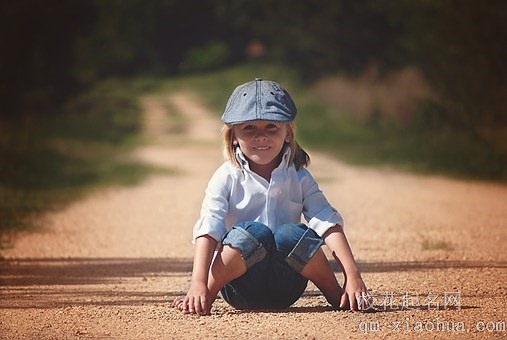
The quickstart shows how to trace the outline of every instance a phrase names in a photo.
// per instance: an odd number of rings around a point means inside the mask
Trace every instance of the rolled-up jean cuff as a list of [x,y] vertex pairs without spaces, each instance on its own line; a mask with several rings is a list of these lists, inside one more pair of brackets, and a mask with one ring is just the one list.
[[312,229],[308,228],[301,237],[297,244],[291,251],[285,259],[289,266],[299,273],[301,272],[306,265],[319,249],[322,246],[323,242],[322,238]]
[[267,254],[267,252],[263,245],[253,236],[246,230],[240,227],[233,227],[224,237],[222,241],[222,245],[228,245],[239,250],[247,268],[248,269],[265,258]]

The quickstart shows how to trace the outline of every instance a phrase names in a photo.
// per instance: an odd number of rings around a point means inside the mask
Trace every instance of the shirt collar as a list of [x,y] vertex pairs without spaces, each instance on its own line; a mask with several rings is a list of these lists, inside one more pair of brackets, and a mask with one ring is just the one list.
[[[282,152],[283,153],[282,158],[282,159],[279,165],[275,170],[278,169],[283,169],[288,168],[290,164],[289,163],[291,149],[287,144]],[[243,169],[245,169],[249,171],[251,171],[247,158],[239,147],[237,147],[236,150],[236,158]]]

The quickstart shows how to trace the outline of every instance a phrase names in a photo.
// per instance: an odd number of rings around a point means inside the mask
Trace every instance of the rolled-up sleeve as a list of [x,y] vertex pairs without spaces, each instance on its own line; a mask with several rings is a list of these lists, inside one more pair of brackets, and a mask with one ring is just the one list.
[[231,184],[231,179],[223,165],[214,174],[210,180],[206,189],[205,194],[200,213],[200,217],[195,224],[193,230],[193,243],[198,236],[209,235],[219,242],[220,242],[223,236],[226,232],[226,217],[228,212],[229,204],[228,198],[229,196]]
[[308,223],[308,225],[311,229],[315,230],[318,235],[322,237],[327,230],[337,224],[343,227],[344,223],[342,216],[328,201],[309,172],[304,169],[301,181],[303,193],[303,214]]

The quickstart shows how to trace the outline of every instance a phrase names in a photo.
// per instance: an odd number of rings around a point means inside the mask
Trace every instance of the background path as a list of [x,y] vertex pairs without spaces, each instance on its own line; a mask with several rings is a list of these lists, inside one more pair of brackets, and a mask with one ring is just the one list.
[[[310,168],[327,197],[345,216],[346,231],[366,282],[377,298],[380,313],[364,314],[331,311],[314,286],[310,284],[302,298],[286,312],[247,313],[233,310],[221,300],[216,301],[211,317],[183,316],[170,307],[172,298],[185,293],[190,276],[193,249],[190,243],[192,226],[198,216],[206,184],[213,172],[223,162],[219,120],[187,93],[173,93],[165,97],[146,97],[141,101],[146,114],[145,135],[148,142],[131,155],[147,163],[171,169],[171,174],[151,176],[139,186],[113,189],[95,193],[63,210],[43,217],[40,232],[19,235],[12,248],[1,250],[0,273],[0,339],[30,338],[45,339],[59,338],[273,338],[364,338],[364,333],[389,338],[430,337],[443,338],[455,333],[477,338],[505,336],[507,264],[505,247],[507,228],[507,186],[401,173],[392,170],[351,167],[320,153],[310,152],[312,163]],[[453,329],[429,331],[430,324],[434,327],[440,322]],[[481,331],[481,321],[487,326],[495,331]],[[414,330],[418,323],[427,328],[420,331]]]

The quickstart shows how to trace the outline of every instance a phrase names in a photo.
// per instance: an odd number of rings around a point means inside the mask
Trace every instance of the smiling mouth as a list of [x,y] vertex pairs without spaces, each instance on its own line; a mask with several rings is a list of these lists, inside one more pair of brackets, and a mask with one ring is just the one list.
[[258,150],[262,151],[270,149],[270,147],[266,146],[258,146],[260,147],[255,147],[252,149],[257,150]]

